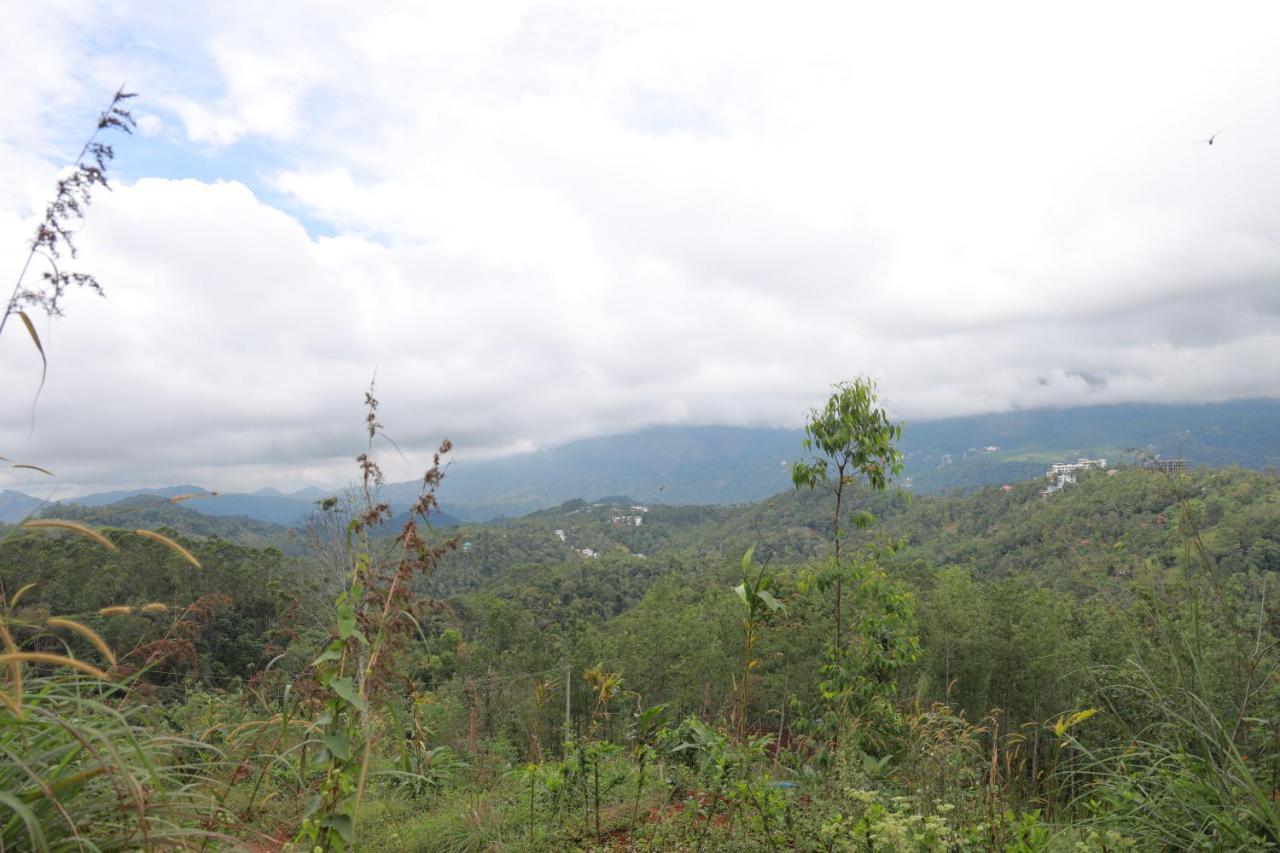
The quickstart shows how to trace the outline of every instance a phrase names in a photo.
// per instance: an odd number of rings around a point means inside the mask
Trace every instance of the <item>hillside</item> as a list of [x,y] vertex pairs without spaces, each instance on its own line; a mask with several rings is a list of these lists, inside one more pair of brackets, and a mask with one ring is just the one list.
[[98,527],[112,527],[126,529],[148,529],[167,528],[187,537],[216,538],[255,548],[275,547],[287,553],[297,553],[301,547],[301,538],[296,530],[277,524],[243,516],[218,516],[195,511],[187,504],[175,504],[170,499],[153,494],[133,496],[107,504],[92,506],[59,503],[46,505],[37,512],[38,517],[67,519]]
[[[1010,489],[988,487],[962,494],[914,496],[856,491],[847,503],[848,515],[867,509],[879,519],[868,531],[847,530],[852,547],[888,540],[903,543],[893,558],[895,565],[961,566],[986,579],[1017,577],[1056,587],[1078,583],[1078,569],[1086,566],[1110,576],[1129,577],[1142,565],[1174,565],[1185,552],[1185,542],[1178,524],[1180,493],[1198,510],[1208,548],[1225,572],[1280,571],[1280,482],[1274,474],[1253,472],[1239,467],[1195,469],[1180,481],[1136,467],[1125,467],[1112,476],[1098,471],[1048,498],[1040,498],[1041,480],[1024,482]],[[830,498],[821,491],[787,491],[761,502],[737,506],[647,506],[643,513],[630,509],[627,499],[612,503],[577,500],[515,520],[463,526],[456,530],[466,548],[449,556],[426,588],[437,596],[492,589],[508,596],[522,583],[555,584],[585,567],[607,571],[621,591],[665,571],[721,571],[753,546],[759,558],[779,565],[811,561],[830,551],[831,538]],[[536,613],[554,612],[553,600],[526,602]],[[613,520],[641,514],[641,526]]]

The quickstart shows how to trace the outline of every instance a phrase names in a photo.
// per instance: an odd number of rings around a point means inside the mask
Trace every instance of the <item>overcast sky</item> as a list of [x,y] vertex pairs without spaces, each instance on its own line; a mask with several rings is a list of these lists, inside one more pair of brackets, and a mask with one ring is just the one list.
[[[289,3],[149,4],[0,0],[0,255],[15,277],[52,185],[121,81],[136,91],[137,136],[117,139],[116,189],[97,198],[80,233],[81,267],[98,275],[108,297],[71,293],[64,319],[39,324],[49,352],[49,378],[30,423],[40,361],[16,324],[0,337],[0,455],[56,470],[60,495],[107,486],[189,482],[226,490],[342,483],[361,444],[361,395],[376,368],[385,424],[407,456],[386,459],[392,478],[413,478],[442,435],[471,457],[662,424],[796,425],[832,382],[862,373],[876,377],[894,415],[909,420],[1046,405],[1201,400],[1280,394],[1280,8],[1271,3],[661,3]],[[9,470],[0,486],[46,492],[52,487]]]

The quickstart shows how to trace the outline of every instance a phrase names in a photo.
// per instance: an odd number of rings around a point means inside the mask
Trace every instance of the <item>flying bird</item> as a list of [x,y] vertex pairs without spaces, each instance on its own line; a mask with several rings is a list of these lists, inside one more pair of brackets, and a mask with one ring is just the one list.
[[1209,137],[1205,139],[1199,140],[1193,144],[1206,144],[1212,146],[1217,136],[1221,134],[1222,131],[1217,131]]
[[667,487],[666,484],[662,484],[656,489],[660,492],[664,492]]

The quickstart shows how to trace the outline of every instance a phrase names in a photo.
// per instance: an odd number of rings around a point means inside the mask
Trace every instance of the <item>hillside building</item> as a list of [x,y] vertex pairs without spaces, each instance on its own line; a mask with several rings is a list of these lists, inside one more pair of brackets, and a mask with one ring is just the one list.
[[1148,465],[1152,470],[1171,475],[1180,476],[1186,472],[1186,464],[1184,459],[1168,459],[1170,460],[1154,459],[1149,461]]
[[1075,463],[1054,463],[1044,477],[1054,482],[1039,493],[1043,497],[1047,497],[1053,493],[1062,489],[1068,484],[1073,484],[1077,482],[1077,478],[1080,473],[1092,469],[1107,469],[1107,459],[1095,459],[1079,458]]

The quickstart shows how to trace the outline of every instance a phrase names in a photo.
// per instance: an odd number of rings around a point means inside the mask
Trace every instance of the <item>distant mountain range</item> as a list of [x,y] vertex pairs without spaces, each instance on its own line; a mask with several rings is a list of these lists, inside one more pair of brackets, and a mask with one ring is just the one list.
[[176,497],[191,496],[181,503],[186,507],[208,515],[221,516],[240,516],[287,526],[298,525],[315,507],[313,502],[326,494],[318,489],[309,489],[287,495],[273,489],[263,489],[251,494],[234,493],[214,495],[201,486],[187,484],[160,488],[114,491],[93,494],[64,501],[90,507],[106,506],[137,495],[151,495],[171,499]]
[[[647,503],[720,504],[758,501],[791,487],[789,463],[803,456],[800,430],[705,426],[652,428],[628,434],[577,441],[555,449],[451,465],[440,493],[446,512],[441,525],[525,514],[573,499],[625,494]],[[1050,462],[1099,455],[1119,463],[1127,450],[1135,448],[1167,458],[1181,455],[1191,466],[1237,464],[1252,468],[1280,465],[1280,400],[1241,400],[1217,404],[1185,405],[1123,405],[1031,410],[906,424],[902,445],[906,458],[903,485],[922,493],[1008,482],[1039,476]],[[327,493],[314,487],[288,494],[267,487],[251,494],[223,494],[186,500],[181,506],[211,516],[240,516],[287,526],[298,525]],[[107,492],[66,501],[99,508],[142,493],[165,498],[205,493],[196,485]],[[15,521],[42,507],[46,502],[17,492],[0,492],[0,521]],[[419,482],[388,484],[383,495],[402,513],[417,494]]]

